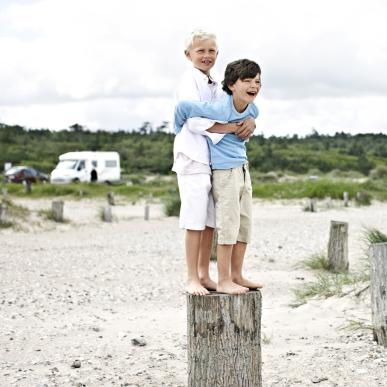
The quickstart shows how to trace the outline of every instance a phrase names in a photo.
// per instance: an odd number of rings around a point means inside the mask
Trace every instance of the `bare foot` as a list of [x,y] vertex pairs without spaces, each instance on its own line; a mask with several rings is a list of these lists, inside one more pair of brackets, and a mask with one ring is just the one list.
[[247,293],[249,289],[247,287],[241,286],[235,283],[230,280],[225,280],[227,281],[222,281],[218,283],[216,290],[221,293],[232,294],[242,294]]
[[235,277],[232,281],[241,286],[249,288],[250,290],[259,289],[265,286],[262,283],[256,282],[251,281],[246,279],[242,277]]
[[210,277],[205,277],[207,278],[201,278],[200,280],[200,284],[208,290],[212,290],[215,291],[217,287],[216,283],[212,280],[211,279]]
[[201,296],[207,295],[210,293],[209,292],[206,288],[202,286],[198,280],[189,280],[187,283],[186,290],[189,294]]

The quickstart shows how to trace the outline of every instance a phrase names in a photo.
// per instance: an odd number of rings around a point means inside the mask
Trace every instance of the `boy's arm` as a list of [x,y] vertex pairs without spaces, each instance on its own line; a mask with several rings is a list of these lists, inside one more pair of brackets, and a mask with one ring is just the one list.
[[199,117],[206,118],[212,120],[223,122],[227,121],[227,115],[222,106],[222,105],[216,102],[211,102],[213,103],[203,101],[199,102],[195,101],[181,101],[176,105],[174,115],[174,125],[176,133],[180,132],[185,122],[190,118],[195,117]]

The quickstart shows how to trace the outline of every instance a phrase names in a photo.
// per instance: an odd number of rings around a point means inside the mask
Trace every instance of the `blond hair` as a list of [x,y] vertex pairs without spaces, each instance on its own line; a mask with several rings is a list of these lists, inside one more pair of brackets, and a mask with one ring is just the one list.
[[196,39],[203,40],[212,39],[216,41],[216,34],[212,33],[199,28],[194,30],[189,34],[185,40],[185,52],[189,51],[192,47],[195,38]]

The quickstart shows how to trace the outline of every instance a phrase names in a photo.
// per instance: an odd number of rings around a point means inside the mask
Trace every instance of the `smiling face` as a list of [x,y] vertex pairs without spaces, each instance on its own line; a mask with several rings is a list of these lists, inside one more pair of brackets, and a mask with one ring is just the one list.
[[246,108],[248,104],[254,101],[259,92],[261,87],[261,83],[260,74],[258,74],[252,78],[239,79],[232,85],[228,85],[228,87],[232,93],[234,105],[238,112],[243,112]]
[[201,39],[195,38],[192,45],[190,49],[185,52],[186,57],[191,60],[195,68],[199,69],[199,70],[208,75],[211,69],[214,65],[217,57],[218,51],[217,46],[215,40],[211,39]]

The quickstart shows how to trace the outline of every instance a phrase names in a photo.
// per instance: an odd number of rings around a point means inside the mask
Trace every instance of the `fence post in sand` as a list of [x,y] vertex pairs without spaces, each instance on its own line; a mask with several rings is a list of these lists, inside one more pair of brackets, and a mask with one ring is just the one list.
[[387,243],[382,243],[372,244],[370,247],[370,255],[369,253],[371,270],[370,275],[371,279],[370,283],[371,287],[371,299],[372,319],[374,340],[380,345],[387,347]]
[[315,198],[311,198],[310,201],[309,206],[310,212],[316,212],[317,208],[317,200]]
[[7,206],[6,202],[2,201],[0,204],[0,224],[5,225],[3,224],[7,224]]
[[4,200],[7,201],[8,199],[8,189],[6,188],[2,188],[2,195]]
[[348,207],[349,199],[349,194],[348,192],[344,192],[343,195],[344,207]]
[[262,387],[261,332],[261,313],[262,303],[261,294],[259,290],[240,295],[231,295],[212,292],[206,296],[196,296],[187,294],[188,362],[188,387]]
[[62,222],[64,221],[63,210],[64,206],[64,202],[60,200],[56,200],[52,202],[52,216],[54,221],[58,222]]
[[27,194],[31,193],[32,189],[31,182],[28,180],[23,180],[24,189]]
[[348,271],[349,264],[348,259],[348,222],[331,221],[330,230],[330,234],[328,246],[328,255],[329,267],[331,271],[338,272],[343,272]]
[[102,217],[104,222],[106,222],[111,223],[113,218],[112,217],[112,212],[111,207],[109,204],[107,207],[106,205],[103,209]]
[[114,206],[115,204],[115,200],[113,192],[108,192],[107,195],[107,200],[109,205]]

